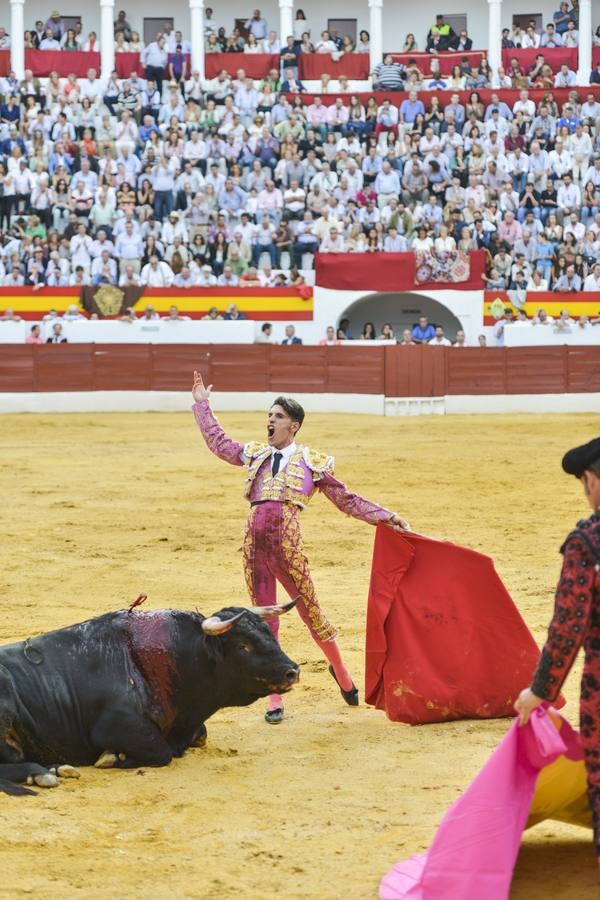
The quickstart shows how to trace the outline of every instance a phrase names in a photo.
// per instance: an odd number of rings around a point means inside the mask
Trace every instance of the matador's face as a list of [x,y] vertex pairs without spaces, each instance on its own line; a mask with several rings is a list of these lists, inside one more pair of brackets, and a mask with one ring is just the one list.
[[278,449],[282,449],[292,443],[299,428],[299,424],[291,419],[287,412],[280,405],[276,404],[271,407],[268,413],[267,430],[267,436],[269,445]]

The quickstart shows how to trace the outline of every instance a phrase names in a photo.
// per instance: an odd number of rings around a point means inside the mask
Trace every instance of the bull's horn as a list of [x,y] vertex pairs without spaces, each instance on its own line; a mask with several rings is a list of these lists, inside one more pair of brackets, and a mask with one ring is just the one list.
[[300,598],[298,596],[285,604],[274,605],[270,606],[261,606],[252,608],[254,613],[261,618],[271,618],[279,616],[289,611],[296,605]]
[[218,635],[225,633],[232,629],[235,624],[245,613],[245,611],[243,611],[227,619],[221,619],[214,615],[206,618],[202,621],[201,626],[204,633],[211,636]]

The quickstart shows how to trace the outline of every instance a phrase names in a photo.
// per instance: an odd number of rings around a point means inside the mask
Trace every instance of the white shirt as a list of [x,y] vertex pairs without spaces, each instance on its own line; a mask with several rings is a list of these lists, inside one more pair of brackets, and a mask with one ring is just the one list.
[[170,287],[174,276],[172,271],[168,264],[160,260],[155,270],[149,263],[143,267],[140,280],[141,284],[151,287]]
[[282,455],[279,466],[279,472],[283,471],[286,467],[289,460],[293,454],[297,449],[297,443],[293,442],[285,448],[279,449],[273,446],[271,449],[272,453],[271,458],[271,471],[274,463],[274,457],[275,453],[281,453]]

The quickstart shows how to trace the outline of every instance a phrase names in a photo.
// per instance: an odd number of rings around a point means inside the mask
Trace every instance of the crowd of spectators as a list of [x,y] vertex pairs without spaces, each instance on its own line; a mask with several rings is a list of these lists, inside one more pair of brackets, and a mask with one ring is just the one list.
[[[115,40],[121,49],[141,51],[144,70],[121,80],[115,71],[105,83],[93,68],[83,77],[37,79],[29,70],[21,81],[11,73],[0,81],[0,285],[13,286],[145,285],[158,287],[302,285],[315,253],[435,252],[440,255],[486,250],[485,285],[492,290],[600,291],[600,105],[592,92],[570,89],[567,101],[557,101],[553,88],[572,83],[566,65],[549,78],[542,53],[527,73],[515,61],[509,70],[492,73],[484,60],[474,68],[467,57],[446,75],[436,51],[472,49],[467,32],[455,34],[439,15],[427,36],[430,70],[426,77],[415,62],[400,66],[388,55],[374,73],[374,88],[402,88],[404,97],[380,100],[342,93],[327,107],[318,94],[305,102],[298,76],[298,53],[310,51],[336,54],[368,50],[369,34],[362,31],[356,48],[334,33],[322,32],[317,40],[301,9],[283,48],[258,8],[246,20],[244,34],[226,34],[206,8],[206,50],[235,42],[236,52],[254,47],[281,55],[281,66],[257,80],[223,69],[209,81],[170,61],[173,53],[188,59],[189,41],[168,23],[145,48],[122,10],[115,21]],[[31,43],[41,49],[50,39],[66,50],[88,46],[97,36],[72,34],[57,11],[29,32]],[[575,8],[563,2],[545,31],[561,38],[577,32]],[[519,99],[507,104],[502,89],[518,86]],[[543,99],[535,103],[529,92],[540,85],[546,89]],[[492,85],[497,89],[485,103],[479,91]],[[414,36],[408,34],[404,49],[417,50]],[[0,44],[11,38],[0,28]]]

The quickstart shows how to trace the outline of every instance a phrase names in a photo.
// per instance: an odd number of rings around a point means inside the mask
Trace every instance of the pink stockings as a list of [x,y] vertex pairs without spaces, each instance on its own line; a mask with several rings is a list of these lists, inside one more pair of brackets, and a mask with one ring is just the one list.
[[[301,618],[307,627],[313,639],[333,668],[339,686],[344,690],[351,690],[353,686],[352,679],[343,661],[339,647],[335,639],[324,641],[319,638],[311,625],[307,610],[300,599],[296,607]],[[272,694],[269,698],[269,710],[283,707],[282,697],[278,694]],[[279,641],[279,619],[275,619],[268,622],[274,636]]]

